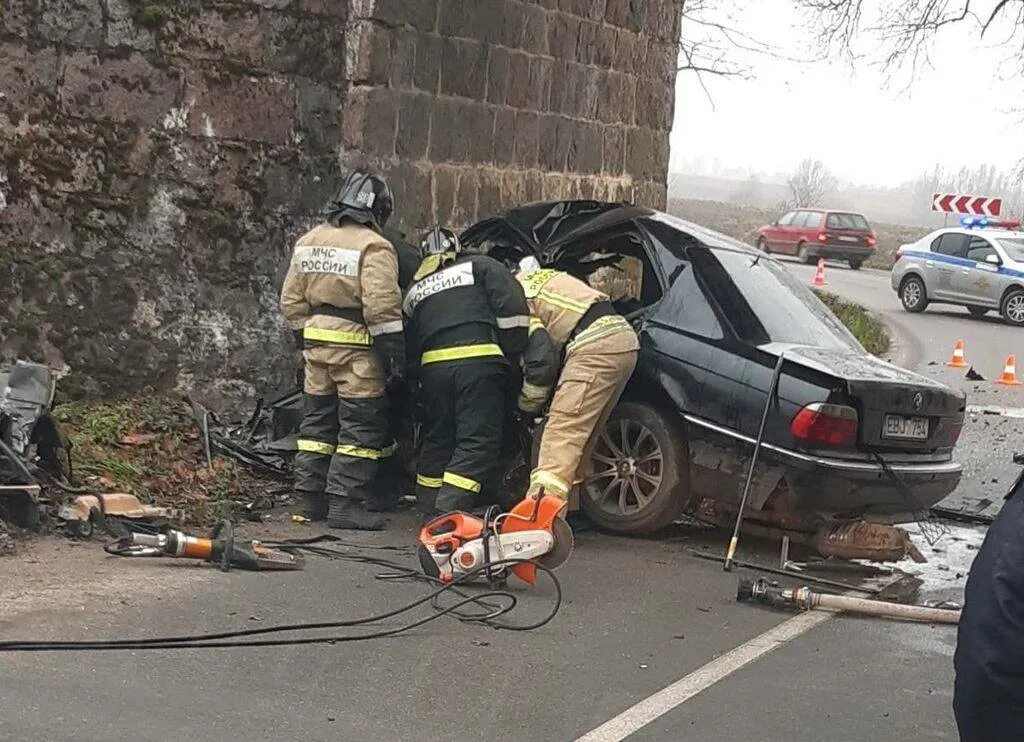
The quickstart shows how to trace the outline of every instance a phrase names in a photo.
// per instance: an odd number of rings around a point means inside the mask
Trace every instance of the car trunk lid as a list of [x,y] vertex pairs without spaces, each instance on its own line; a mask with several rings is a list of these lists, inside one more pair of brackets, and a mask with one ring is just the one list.
[[868,354],[772,343],[761,348],[774,353],[785,351],[788,360],[840,379],[845,384],[848,395],[860,416],[858,440],[861,448],[885,451],[929,451],[952,448],[959,436],[965,409],[965,395],[930,379],[898,367]]

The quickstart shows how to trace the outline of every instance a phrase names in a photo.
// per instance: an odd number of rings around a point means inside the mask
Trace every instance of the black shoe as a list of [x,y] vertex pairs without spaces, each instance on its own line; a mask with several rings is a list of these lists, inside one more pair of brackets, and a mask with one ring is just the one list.
[[317,493],[311,492],[298,492],[300,504],[300,514],[311,521],[319,522],[326,520],[328,513],[328,502],[327,495],[321,492]]
[[339,496],[331,496],[329,500],[329,508],[327,518],[327,527],[335,529],[376,531],[383,530],[387,523],[387,519],[377,514],[369,512],[362,502]]

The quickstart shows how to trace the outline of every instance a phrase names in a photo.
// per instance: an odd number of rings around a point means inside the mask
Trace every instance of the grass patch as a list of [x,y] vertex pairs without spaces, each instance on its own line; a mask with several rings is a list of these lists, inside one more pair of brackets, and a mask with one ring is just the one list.
[[149,503],[182,509],[190,525],[207,525],[234,514],[236,504],[248,502],[266,488],[266,482],[231,460],[214,457],[212,469],[207,466],[198,430],[178,399],[152,397],[108,402],[68,402],[55,408],[54,413],[72,442],[73,484],[100,492],[128,492]]
[[890,345],[890,337],[884,325],[872,317],[864,308],[857,304],[844,301],[835,295],[827,292],[815,291],[815,293],[860,342],[866,350],[876,356],[881,356],[888,352]]

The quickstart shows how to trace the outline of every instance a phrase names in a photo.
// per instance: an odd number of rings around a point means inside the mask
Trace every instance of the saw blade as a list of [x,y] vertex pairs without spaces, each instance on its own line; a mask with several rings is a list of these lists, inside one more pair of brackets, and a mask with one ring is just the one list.
[[557,517],[553,520],[551,530],[554,542],[550,551],[535,560],[548,569],[555,570],[564,564],[572,553],[574,545],[574,538],[572,530],[568,523],[562,517]]

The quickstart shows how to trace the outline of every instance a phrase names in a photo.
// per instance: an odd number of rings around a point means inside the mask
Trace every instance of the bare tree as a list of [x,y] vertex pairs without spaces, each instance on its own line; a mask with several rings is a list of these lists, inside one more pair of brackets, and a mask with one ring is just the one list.
[[685,0],[683,7],[678,70],[694,74],[713,108],[714,102],[708,87],[708,77],[750,79],[754,77],[755,63],[759,57],[768,57],[794,59],[784,55],[780,49],[757,38],[756,34],[744,29],[743,4],[730,0]]
[[835,190],[838,184],[837,180],[821,161],[808,158],[802,161],[787,181],[791,194],[789,208],[819,206],[827,196]]
[[1007,46],[1007,57],[1024,69],[1024,0],[893,0],[883,3],[866,0],[796,0],[797,4],[809,12],[811,24],[819,31],[819,45],[826,54],[844,53],[852,58],[858,56],[855,42],[862,37],[870,37],[871,41],[878,42],[878,58],[874,60],[891,70],[909,67],[912,74],[928,62],[933,40],[947,27],[966,24],[976,29],[979,39],[995,39],[997,44]]

